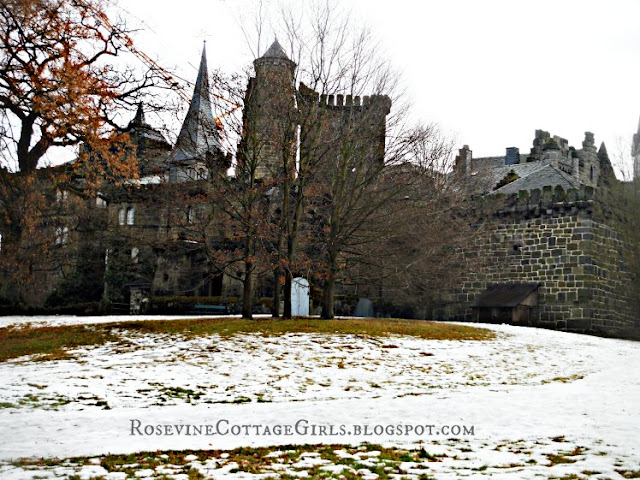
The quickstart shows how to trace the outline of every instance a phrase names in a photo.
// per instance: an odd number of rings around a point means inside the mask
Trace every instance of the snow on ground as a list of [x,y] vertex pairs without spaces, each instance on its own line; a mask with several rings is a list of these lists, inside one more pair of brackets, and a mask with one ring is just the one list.
[[[144,320],[171,320],[189,318],[193,319],[200,318],[211,318],[211,316],[205,315],[179,315],[169,316],[147,315],[136,315],[138,316],[126,315],[90,316],[62,315],[49,316],[35,315],[28,316],[10,316],[0,317],[0,328],[10,326],[30,325],[35,327],[40,326],[52,326],[107,323],[120,322],[126,322]],[[233,317],[240,318],[242,315],[225,315],[225,317]],[[253,315],[257,318],[264,317],[270,317],[270,315]]]
[[[371,469],[358,475],[372,480],[383,464],[399,476],[427,474],[443,478],[491,476],[495,478],[624,478],[619,472],[640,470],[640,343],[521,327],[484,325],[499,332],[494,341],[432,341],[406,337],[372,338],[350,335],[289,334],[279,337],[248,335],[185,338],[125,332],[119,342],[74,350],[72,359],[36,362],[23,358],[0,363],[0,439],[0,478],[67,478],[72,470],[81,478],[123,478],[119,472],[100,472],[101,465],[11,466],[7,461],[21,457],[73,457],[174,449],[232,449],[237,447],[294,444],[359,444],[364,441],[413,450],[420,439],[431,458],[416,457],[395,465],[390,458],[360,459],[349,468]],[[320,467],[327,474],[341,475],[335,456],[312,451],[273,455],[263,474],[315,475]],[[187,468],[196,468],[211,478],[255,478],[230,458],[218,457],[194,458],[169,472],[177,478],[187,478]],[[172,465],[162,464],[138,469],[137,475],[159,475]],[[433,424],[420,435],[406,434],[406,427],[418,428]],[[473,435],[460,434],[455,427],[473,427]],[[365,424],[376,433],[354,432]],[[241,430],[237,435],[223,431],[235,425]],[[314,452],[321,464],[307,465]],[[387,433],[377,430],[389,424],[395,429]],[[188,431],[199,425],[203,432]]]

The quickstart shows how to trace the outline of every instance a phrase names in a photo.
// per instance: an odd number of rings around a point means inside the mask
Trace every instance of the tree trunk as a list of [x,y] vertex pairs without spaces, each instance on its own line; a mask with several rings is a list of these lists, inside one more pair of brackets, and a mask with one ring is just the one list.
[[274,288],[273,299],[272,318],[280,318],[280,275],[281,269],[279,266],[274,269]]
[[248,319],[252,319],[252,308],[253,286],[253,275],[251,271],[252,267],[249,261],[244,265],[247,270],[245,274],[245,278],[243,280],[243,287],[242,310],[242,318]]
[[328,273],[323,293],[322,316],[323,319],[333,319],[335,315],[334,310],[335,281],[336,279],[336,256],[330,254],[329,258]]
[[322,319],[333,319],[335,315],[334,314],[334,302],[335,284],[335,280],[334,276],[331,271],[326,281],[324,290],[323,294],[322,315]]
[[255,252],[255,246],[252,239],[253,232],[249,232],[248,239],[246,245],[244,264],[245,274],[244,272],[243,287],[242,310],[242,318],[248,319],[252,319],[253,282],[254,266],[253,256]]
[[[299,223],[299,212],[300,208],[296,208],[296,213],[295,211],[291,229],[288,235],[287,242],[287,264],[284,289],[284,318],[292,319],[292,296],[293,274],[291,267],[293,264],[296,253],[297,234],[297,230]],[[298,203],[298,207],[302,206]]]
[[292,304],[291,300],[292,292],[292,282],[293,276],[291,271],[288,267],[285,272],[284,295],[284,307],[283,318],[288,319],[292,319]]

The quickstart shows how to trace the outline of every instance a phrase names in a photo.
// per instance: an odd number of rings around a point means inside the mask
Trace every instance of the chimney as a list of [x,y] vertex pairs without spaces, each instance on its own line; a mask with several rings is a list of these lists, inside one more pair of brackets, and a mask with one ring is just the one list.
[[466,176],[471,175],[472,161],[472,151],[470,150],[468,145],[464,145],[462,149],[459,149],[459,153],[456,159],[456,169],[461,175]]
[[505,165],[513,165],[518,164],[520,163],[520,159],[519,148],[515,147],[507,147],[506,152]]

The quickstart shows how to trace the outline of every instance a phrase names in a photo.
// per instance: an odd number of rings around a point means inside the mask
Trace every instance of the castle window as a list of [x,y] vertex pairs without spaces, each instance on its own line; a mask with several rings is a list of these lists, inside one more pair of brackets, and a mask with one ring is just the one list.
[[96,206],[100,208],[106,208],[107,206],[107,202],[104,198],[99,195],[96,198]]
[[137,247],[133,247],[131,250],[131,258],[134,264],[138,262],[139,254],[139,250]]
[[189,206],[187,210],[187,221],[190,225],[191,224],[194,222],[194,208],[191,206]]
[[593,183],[594,177],[594,169],[592,165],[590,168],[590,179]]
[[62,246],[67,244],[68,242],[68,237],[69,231],[68,227],[64,227],[60,226],[56,228],[55,233],[55,245],[57,245]]
[[58,189],[57,191],[56,189],[56,201],[59,205],[63,203],[67,200],[68,196],[68,192],[66,190],[62,190]]
[[0,253],[2,250],[2,242],[3,238],[2,233],[0,233]]
[[135,210],[133,207],[129,207],[126,211],[126,221],[127,225],[134,225],[135,223]]
[[125,209],[123,208],[121,208],[118,213],[118,217],[119,225],[123,225],[125,224],[126,214]]
[[512,244],[511,254],[520,254],[522,253],[521,250],[523,246],[522,242],[521,241],[517,241]]

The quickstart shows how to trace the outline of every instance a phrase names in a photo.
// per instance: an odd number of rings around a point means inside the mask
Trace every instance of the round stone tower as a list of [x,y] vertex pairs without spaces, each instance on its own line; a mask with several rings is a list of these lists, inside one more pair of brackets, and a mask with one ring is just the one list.
[[296,133],[295,100],[295,88],[294,79],[296,64],[290,60],[276,39],[264,55],[254,61],[255,77],[250,79],[245,100],[244,123],[243,137],[239,151],[239,161],[243,162],[242,170],[244,175],[254,172],[255,178],[276,177],[282,172],[284,163],[295,157]]

